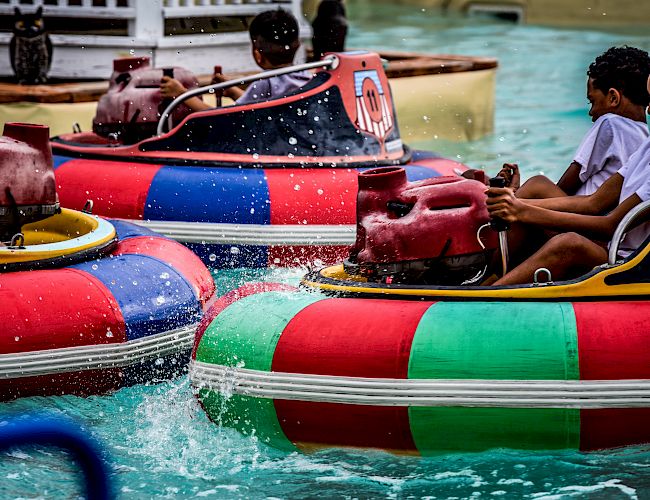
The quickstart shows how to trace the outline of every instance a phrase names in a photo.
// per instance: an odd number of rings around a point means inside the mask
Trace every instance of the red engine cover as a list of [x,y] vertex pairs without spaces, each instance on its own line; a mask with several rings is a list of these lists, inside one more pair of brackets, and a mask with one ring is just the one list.
[[58,209],[58,203],[49,138],[49,126],[15,123],[6,123],[4,129],[3,136],[0,136],[0,241],[8,241],[12,236],[20,231],[22,225],[42,219],[54,214]]
[[[392,263],[436,258],[442,256],[449,257],[479,253],[484,251],[477,238],[479,228],[490,221],[486,207],[485,185],[480,182],[459,177],[438,177],[415,182],[407,182],[405,169],[395,167],[386,167],[367,171],[359,175],[359,188],[357,206],[357,238],[351,253],[358,263]],[[487,249],[494,249],[497,245],[497,234],[487,227],[481,234],[481,240]]]
[[[108,92],[102,96],[98,103],[96,115],[93,121],[93,131],[104,138],[115,133],[120,141],[130,143],[155,135],[156,127],[162,111],[169,103],[163,101],[159,88],[163,75],[168,73],[183,84],[188,90],[199,86],[196,77],[188,70],[178,67],[161,69],[150,67],[150,57],[133,57],[114,60],[114,70],[111,76]],[[181,104],[172,114],[172,123],[178,123],[192,111],[187,107]]]

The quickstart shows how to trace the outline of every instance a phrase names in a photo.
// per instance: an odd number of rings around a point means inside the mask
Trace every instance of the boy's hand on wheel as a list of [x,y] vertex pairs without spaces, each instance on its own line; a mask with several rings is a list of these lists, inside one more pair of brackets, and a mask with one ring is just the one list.
[[513,223],[522,220],[522,216],[526,210],[527,206],[524,202],[516,197],[512,188],[503,188],[491,187],[486,190],[487,196],[486,204],[488,212],[491,218],[497,217],[509,223]]
[[505,163],[500,172],[496,175],[502,177],[506,179],[506,187],[508,187],[515,191],[520,188],[520,174],[518,164],[512,163]]
[[160,90],[161,94],[164,98],[175,98],[186,92],[187,90],[179,81],[173,78],[167,77],[169,76],[164,76],[161,80],[160,86]]

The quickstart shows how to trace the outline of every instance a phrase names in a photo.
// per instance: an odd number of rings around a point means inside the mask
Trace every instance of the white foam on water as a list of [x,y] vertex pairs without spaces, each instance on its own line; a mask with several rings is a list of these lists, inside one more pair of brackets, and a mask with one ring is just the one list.
[[588,493],[602,492],[612,488],[627,496],[632,500],[638,500],[637,490],[621,483],[621,479],[611,479],[611,480],[600,482],[594,485],[584,486],[576,485],[557,488],[550,492],[545,492],[533,493],[530,497],[540,500],[559,500],[571,497],[581,497]]

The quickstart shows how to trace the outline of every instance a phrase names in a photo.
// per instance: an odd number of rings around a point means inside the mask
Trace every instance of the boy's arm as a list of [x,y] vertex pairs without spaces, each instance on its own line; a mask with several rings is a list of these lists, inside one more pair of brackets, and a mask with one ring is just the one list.
[[[186,92],[188,90],[177,80],[167,76],[165,76],[161,79],[160,88],[161,95],[165,98],[170,98],[174,99]],[[193,97],[182,102],[193,111],[200,111],[212,109],[209,105],[197,97]]]
[[[236,86],[232,86],[227,88],[223,90],[223,94],[228,97],[236,101],[238,99],[243,95],[244,91],[240,88]],[[223,74],[219,72],[214,72],[211,83],[215,84],[216,83],[222,83],[228,80]]]
[[536,225],[551,230],[564,232],[573,231],[600,240],[606,240],[610,239],[622,218],[635,206],[641,202],[639,196],[635,194],[625,200],[607,215],[588,215],[555,211],[532,205],[516,198],[502,195],[488,198],[488,211],[491,216],[498,217],[512,223],[517,222]]
[[574,195],[583,183],[580,179],[579,175],[582,167],[577,161],[573,161],[566,171],[561,177],[556,185],[569,195]]
[[526,200],[527,205],[563,212],[569,212],[578,214],[593,215],[601,214],[610,210],[618,204],[623,182],[623,178],[620,174],[616,173],[601,185],[596,192],[587,196],[572,196],[542,199]]

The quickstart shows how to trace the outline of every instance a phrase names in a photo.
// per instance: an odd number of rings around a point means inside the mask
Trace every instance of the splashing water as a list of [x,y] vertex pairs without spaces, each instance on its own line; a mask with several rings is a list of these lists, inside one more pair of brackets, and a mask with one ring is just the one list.
[[[44,410],[77,418],[99,439],[107,444],[118,494],[123,498],[303,498],[319,496],[326,498],[521,498],[544,499],[588,498],[641,499],[650,497],[650,447],[637,447],[598,453],[493,451],[426,458],[401,457],[375,451],[329,450],[307,455],[278,451],[261,444],[255,436],[245,436],[210,422],[194,397],[186,375],[179,379],[154,386],[134,386],[109,395],[84,398],[69,396],[25,399],[0,404],[0,418],[26,411]],[[351,2],[348,10],[351,28],[348,46],[493,56],[500,58],[497,86],[495,135],[470,143],[461,144],[435,140],[412,145],[433,150],[476,167],[485,166],[492,175],[504,161],[519,161],[525,176],[543,171],[556,179],[570,163],[572,155],[590,124],[584,95],[585,71],[590,61],[609,46],[627,44],[650,50],[648,34],[543,28],[491,21],[446,17],[432,10],[372,2],[371,8]],[[68,497],[80,495],[75,466],[54,451],[39,447],[0,453],[0,498]],[[219,295],[250,281],[279,281],[295,285],[306,269],[240,269],[213,271]]]

